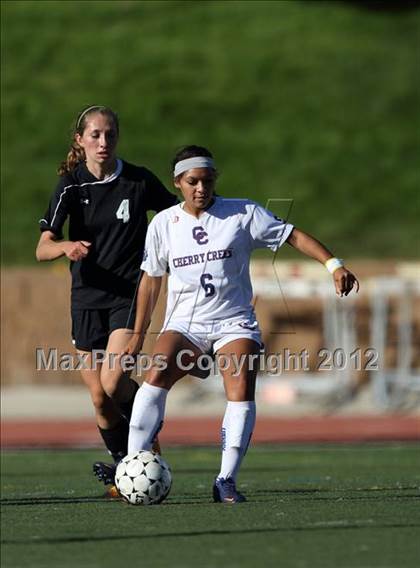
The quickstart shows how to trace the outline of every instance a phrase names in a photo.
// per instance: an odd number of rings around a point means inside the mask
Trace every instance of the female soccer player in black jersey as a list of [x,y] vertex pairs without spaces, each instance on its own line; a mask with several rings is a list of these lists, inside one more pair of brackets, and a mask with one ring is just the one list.
[[[152,210],[158,212],[176,203],[176,199],[149,170],[128,163],[118,158],[116,152],[119,135],[119,123],[117,115],[109,107],[91,106],[82,110],[77,119],[70,151],[58,171],[60,178],[45,215],[40,221],[41,236],[36,251],[38,261],[52,260],[65,256],[69,258],[72,278],[71,307],[73,342],[79,353],[84,354],[87,364],[81,375],[90,392],[96,415],[97,425],[108,450],[116,462],[127,453],[128,423],[137,386],[107,354],[119,354],[127,342],[127,332],[133,329],[135,313],[130,309],[135,293],[147,227],[147,211]],[[106,484],[113,481],[113,467],[100,463],[94,465],[94,471]],[[106,350],[106,358],[94,368],[92,364],[93,350]],[[69,219],[69,240],[63,240],[63,224]]]

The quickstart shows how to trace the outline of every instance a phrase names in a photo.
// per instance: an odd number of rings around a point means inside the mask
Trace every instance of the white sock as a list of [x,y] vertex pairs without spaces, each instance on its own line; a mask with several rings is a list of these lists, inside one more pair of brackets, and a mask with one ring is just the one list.
[[168,390],[148,384],[144,382],[137,392],[134,401],[130,424],[128,443],[128,454],[132,454],[142,450],[151,450],[154,439],[157,434],[162,427]]
[[221,469],[218,478],[227,478],[231,477],[235,480],[243,458],[246,452],[251,438],[255,423],[256,415],[256,407],[254,401],[246,401],[238,402],[228,401],[222,425],[222,454]]

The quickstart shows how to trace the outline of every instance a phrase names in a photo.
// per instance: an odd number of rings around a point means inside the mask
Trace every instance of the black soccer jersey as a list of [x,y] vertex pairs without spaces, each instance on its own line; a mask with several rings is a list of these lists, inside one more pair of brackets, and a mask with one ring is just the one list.
[[71,173],[61,177],[44,218],[40,220],[40,231],[51,231],[60,238],[64,238],[62,230],[67,217],[69,217],[69,240],[74,241],[85,240],[91,242],[88,255],[79,261],[69,263],[72,276],[72,308],[96,309],[108,308],[133,299],[142,258],[147,225],[147,211],[152,210],[158,212],[175,204],[177,200],[148,169],[117,160],[117,170],[109,177],[100,181],[91,174],[84,163],[80,163]]

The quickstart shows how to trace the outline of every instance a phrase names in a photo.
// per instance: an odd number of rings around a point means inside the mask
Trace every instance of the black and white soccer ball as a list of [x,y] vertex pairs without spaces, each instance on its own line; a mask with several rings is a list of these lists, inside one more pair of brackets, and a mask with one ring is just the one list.
[[117,488],[124,499],[129,503],[135,505],[149,505],[161,503],[168,496],[172,483],[172,479],[170,467],[160,455],[152,451],[139,451],[137,453],[125,456],[118,465],[116,470],[115,481]]

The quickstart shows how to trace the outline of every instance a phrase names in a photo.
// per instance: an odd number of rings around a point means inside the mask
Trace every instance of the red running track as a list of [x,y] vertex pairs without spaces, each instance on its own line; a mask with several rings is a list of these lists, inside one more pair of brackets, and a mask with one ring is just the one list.
[[[341,417],[273,418],[259,417],[253,437],[253,443],[300,443],[392,441],[420,441],[420,417],[393,415],[389,416],[377,416]],[[16,448],[39,447],[48,448],[93,447],[103,445],[93,420],[58,421],[54,420],[7,420],[2,423],[1,434],[1,443],[3,448]],[[160,437],[162,445],[203,445],[219,443],[220,418],[210,417],[206,418],[175,418],[167,419]]]

